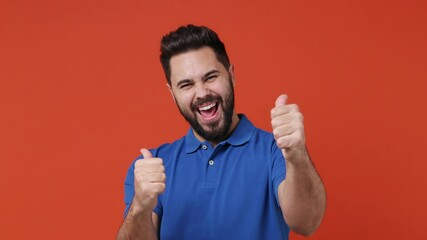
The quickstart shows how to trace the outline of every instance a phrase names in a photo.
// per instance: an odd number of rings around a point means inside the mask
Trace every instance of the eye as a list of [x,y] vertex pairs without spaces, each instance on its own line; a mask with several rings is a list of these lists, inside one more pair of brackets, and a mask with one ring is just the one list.
[[190,87],[191,85],[191,83],[185,83],[180,85],[179,84],[179,89],[186,89]]
[[219,76],[217,75],[212,75],[208,76],[205,80],[207,81],[215,79]]

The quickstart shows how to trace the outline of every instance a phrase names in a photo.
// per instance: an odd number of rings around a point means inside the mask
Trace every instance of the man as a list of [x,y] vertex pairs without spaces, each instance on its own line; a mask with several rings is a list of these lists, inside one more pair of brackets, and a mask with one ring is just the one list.
[[287,95],[279,96],[271,112],[272,134],[254,127],[247,117],[234,111],[234,92],[235,76],[224,46],[216,34],[208,28],[189,25],[180,28],[163,37],[161,45],[161,61],[172,97],[181,113],[191,126],[186,136],[170,144],[166,144],[151,150],[141,149],[142,158],[135,161],[130,167],[125,183],[125,218],[116,239],[287,239],[290,230],[306,236],[311,235],[318,227],[325,211],[326,199],[324,186],[311,161],[306,149],[302,114],[296,105],[286,103]]

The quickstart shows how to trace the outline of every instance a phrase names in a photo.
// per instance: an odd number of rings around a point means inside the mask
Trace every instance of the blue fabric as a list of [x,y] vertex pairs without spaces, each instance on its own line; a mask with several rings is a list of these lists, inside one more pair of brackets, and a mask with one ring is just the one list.
[[[229,138],[220,143],[214,148],[207,142],[200,142],[194,135],[193,130],[189,130],[186,136],[170,144],[166,144],[151,150],[153,155],[163,159],[166,173],[166,191],[159,198],[158,204],[153,211],[160,217],[160,239],[288,239],[289,229],[285,222],[279,205],[277,192],[279,184],[286,178],[286,164],[280,149],[278,149],[272,134],[256,128],[244,115],[239,115],[240,120],[236,128]],[[125,200],[126,206],[125,217],[128,211],[134,195],[134,164],[132,164],[128,172],[125,183]],[[213,165],[209,164],[209,160],[213,160]]]

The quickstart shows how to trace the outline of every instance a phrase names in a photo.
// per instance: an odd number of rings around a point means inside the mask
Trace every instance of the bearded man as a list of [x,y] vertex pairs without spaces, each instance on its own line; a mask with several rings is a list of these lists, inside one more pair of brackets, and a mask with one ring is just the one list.
[[303,117],[296,104],[287,104],[287,95],[279,95],[271,112],[272,134],[255,127],[245,115],[236,113],[234,109],[234,91],[235,79],[233,66],[230,62],[223,44],[215,32],[204,26],[186,25],[164,36],[161,42],[161,62],[172,97],[179,110],[191,127],[185,136],[172,143],[162,145],[154,149],[141,149],[142,156],[132,163],[125,181],[125,218],[116,239],[288,239],[290,230],[306,236],[311,235],[320,225],[326,207],[326,193],[322,182],[306,150]]

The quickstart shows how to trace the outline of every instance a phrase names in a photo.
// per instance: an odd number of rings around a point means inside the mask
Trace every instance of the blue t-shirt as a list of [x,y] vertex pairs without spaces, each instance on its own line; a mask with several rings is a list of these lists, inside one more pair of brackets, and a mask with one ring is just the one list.
[[[214,148],[207,141],[201,142],[195,137],[193,131],[189,130],[186,136],[170,144],[166,144],[151,150],[153,156],[162,158],[164,163],[166,176],[166,191],[158,197],[158,205],[153,210],[160,217],[160,239],[270,239],[288,239],[289,229],[283,218],[278,199],[278,186],[286,178],[286,167],[284,158],[274,139],[272,134],[257,128],[243,115],[239,115],[240,120],[236,128],[228,138],[220,143]],[[126,215],[132,202],[134,194],[134,164],[131,164],[125,182],[125,191]]]

